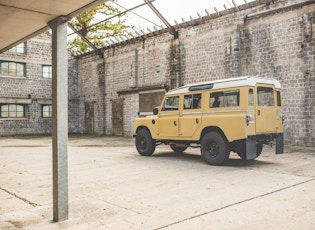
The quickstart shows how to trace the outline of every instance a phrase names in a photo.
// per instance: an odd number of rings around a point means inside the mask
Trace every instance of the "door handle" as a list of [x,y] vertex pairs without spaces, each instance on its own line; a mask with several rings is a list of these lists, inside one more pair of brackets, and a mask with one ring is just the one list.
[[258,117],[260,114],[260,110],[258,110]]
[[196,119],[196,124],[198,124],[199,123],[199,119],[197,117]]
[[174,126],[178,125],[177,124],[175,120],[174,122]]

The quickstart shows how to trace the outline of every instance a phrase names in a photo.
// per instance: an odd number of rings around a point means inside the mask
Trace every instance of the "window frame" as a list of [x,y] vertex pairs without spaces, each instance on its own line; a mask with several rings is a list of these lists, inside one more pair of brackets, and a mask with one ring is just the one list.
[[[200,93],[197,93],[193,94],[185,94],[183,98],[183,109],[186,110],[197,109],[201,109],[202,98],[202,94]],[[189,103],[189,107],[188,105],[187,103]]]
[[12,47],[12,48],[8,50],[8,52],[18,54],[26,54],[26,42],[22,43],[20,43],[20,44],[14,47]]
[[[0,104],[0,118],[25,118],[26,116],[26,106],[23,104]],[[7,110],[3,111],[3,110],[5,106],[7,106]],[[3,116],[4,112],[8,113],[7,114],[7,116]],[[18,116],[18,114],[22,114],[22,116]],[[15,116],[10,115],[12,114],[15,114]],[[18,108],[22,108],[22,112],[20,109]],[[12,108],[15,107],[15,110]]]
[[257,89],[257,106],[264,107],[274,107],[275,105],[275,97],[274,93],[275,91],[273,87],[265,86],[258,86]]
[[[224,90],[213,92],[210,93],[209,102],[209,108],[213,109],[218,108],[223,108],[236,107],[240,107],[240,103],[241,91],[240,89],[227,89],[229,90]],[[228,103],[226,103],[226,99],[227,100],[229,101],[229,97],[232,96],[236,96],[236,105]],[[219,104],[215,106],[214,107],[214,102],[216,97],[218,97],[219,101]]]
[[[41,107],[41,118],[43,118],[47,119],[52,118],[52,104],[42,104]],[[47,113],[48,112],[48,116],[44,116],[44,109],[46,107],[50,108],[47,110],[49,111],[45,111]]]
[[[17,62],[11,61],[0,60],[0,75],[2,76],[6,76],[21,77],[25,77],[26,75],[26,63],[21,62]],[[18,75],[19,70],[18,69],[18,65],[19,65],[23,67],[23,73],[22,75]],[[4,63],[8,64],[7,65],[7,71],[6,73],[2,71],[6,68],[3,68],[2,65]],[[10,64],[15,64],[15,69],[10,69]],[[15,70],[15,74],[10,73],[10,71],[14,71]]]
[[[51,79],[52,77],[52,65],[42,65],[42,77],[46,79]],[[44,71],[45,67],[46,68],[49,67],[49,71]],[[48,74],[48,76],[45,76],[45,74]]]
[[[176,96],[172,96],[166,97],[163,103],[163,107],[162,105],[161,111],[177,111],[179,110],[179,106],[180,98],[177,94]],[[168,105],[166,105],[171,99],[173,100],[171,105],[170,103],[169,105],[171,107],[165,107]],[[177,102],[177,106],[176,108],[176,104]],[[172,107],[173,106],[175,107]]]

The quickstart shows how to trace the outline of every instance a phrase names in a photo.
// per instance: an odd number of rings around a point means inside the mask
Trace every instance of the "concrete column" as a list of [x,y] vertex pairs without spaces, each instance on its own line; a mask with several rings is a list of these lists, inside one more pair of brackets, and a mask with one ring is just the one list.
[[52,120],[53,162],[53,221],[59,221],[68,219],[68,162],[67,157],[68,135],[68,66],[67,43],[67,28],[66,19],[62,17],[59,17],[48,23],[52,30],[52,97],[53,116]]

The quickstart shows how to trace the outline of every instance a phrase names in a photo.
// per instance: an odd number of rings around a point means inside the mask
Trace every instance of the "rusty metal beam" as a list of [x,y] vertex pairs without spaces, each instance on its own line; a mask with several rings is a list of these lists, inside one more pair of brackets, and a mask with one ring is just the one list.
[[152,10],[160,19],[167,27],[169,32],[173,35],[175,39],[178,38],[178,32],[174,29],[175,28],[168,23],[168,22],[162,15],[149,0],[144,0],[145,2]]

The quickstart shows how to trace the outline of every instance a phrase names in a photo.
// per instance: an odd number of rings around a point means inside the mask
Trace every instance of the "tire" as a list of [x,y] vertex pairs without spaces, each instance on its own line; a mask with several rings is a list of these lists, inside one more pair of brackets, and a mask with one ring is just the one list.
[[214,165],[218,166],[221,165],[229,158],[230,150],[228,143],[225,138],[224,138],[219,134],[215,132],[208,132],[202,137],[200,150],[201,148],[201,154],[204,160],[210,165]]
[[135,140],[135,142],[136,148],[139,154],[143,156],[151,156],[155,150],[156,145],[156,141],[152,139],[151,135],[149,131],[145,129],[140,129],[137,134]]
[[257,157],[255,158],[259,157],[262,152],[263,148],[263,144],[259,143],[261,144],[257,144],[256,146],[257,152]]
[[184,152],[187,148],[188,147],[183,147],[174,145],[170,145],[170,147],[175,153],[179,153]]

